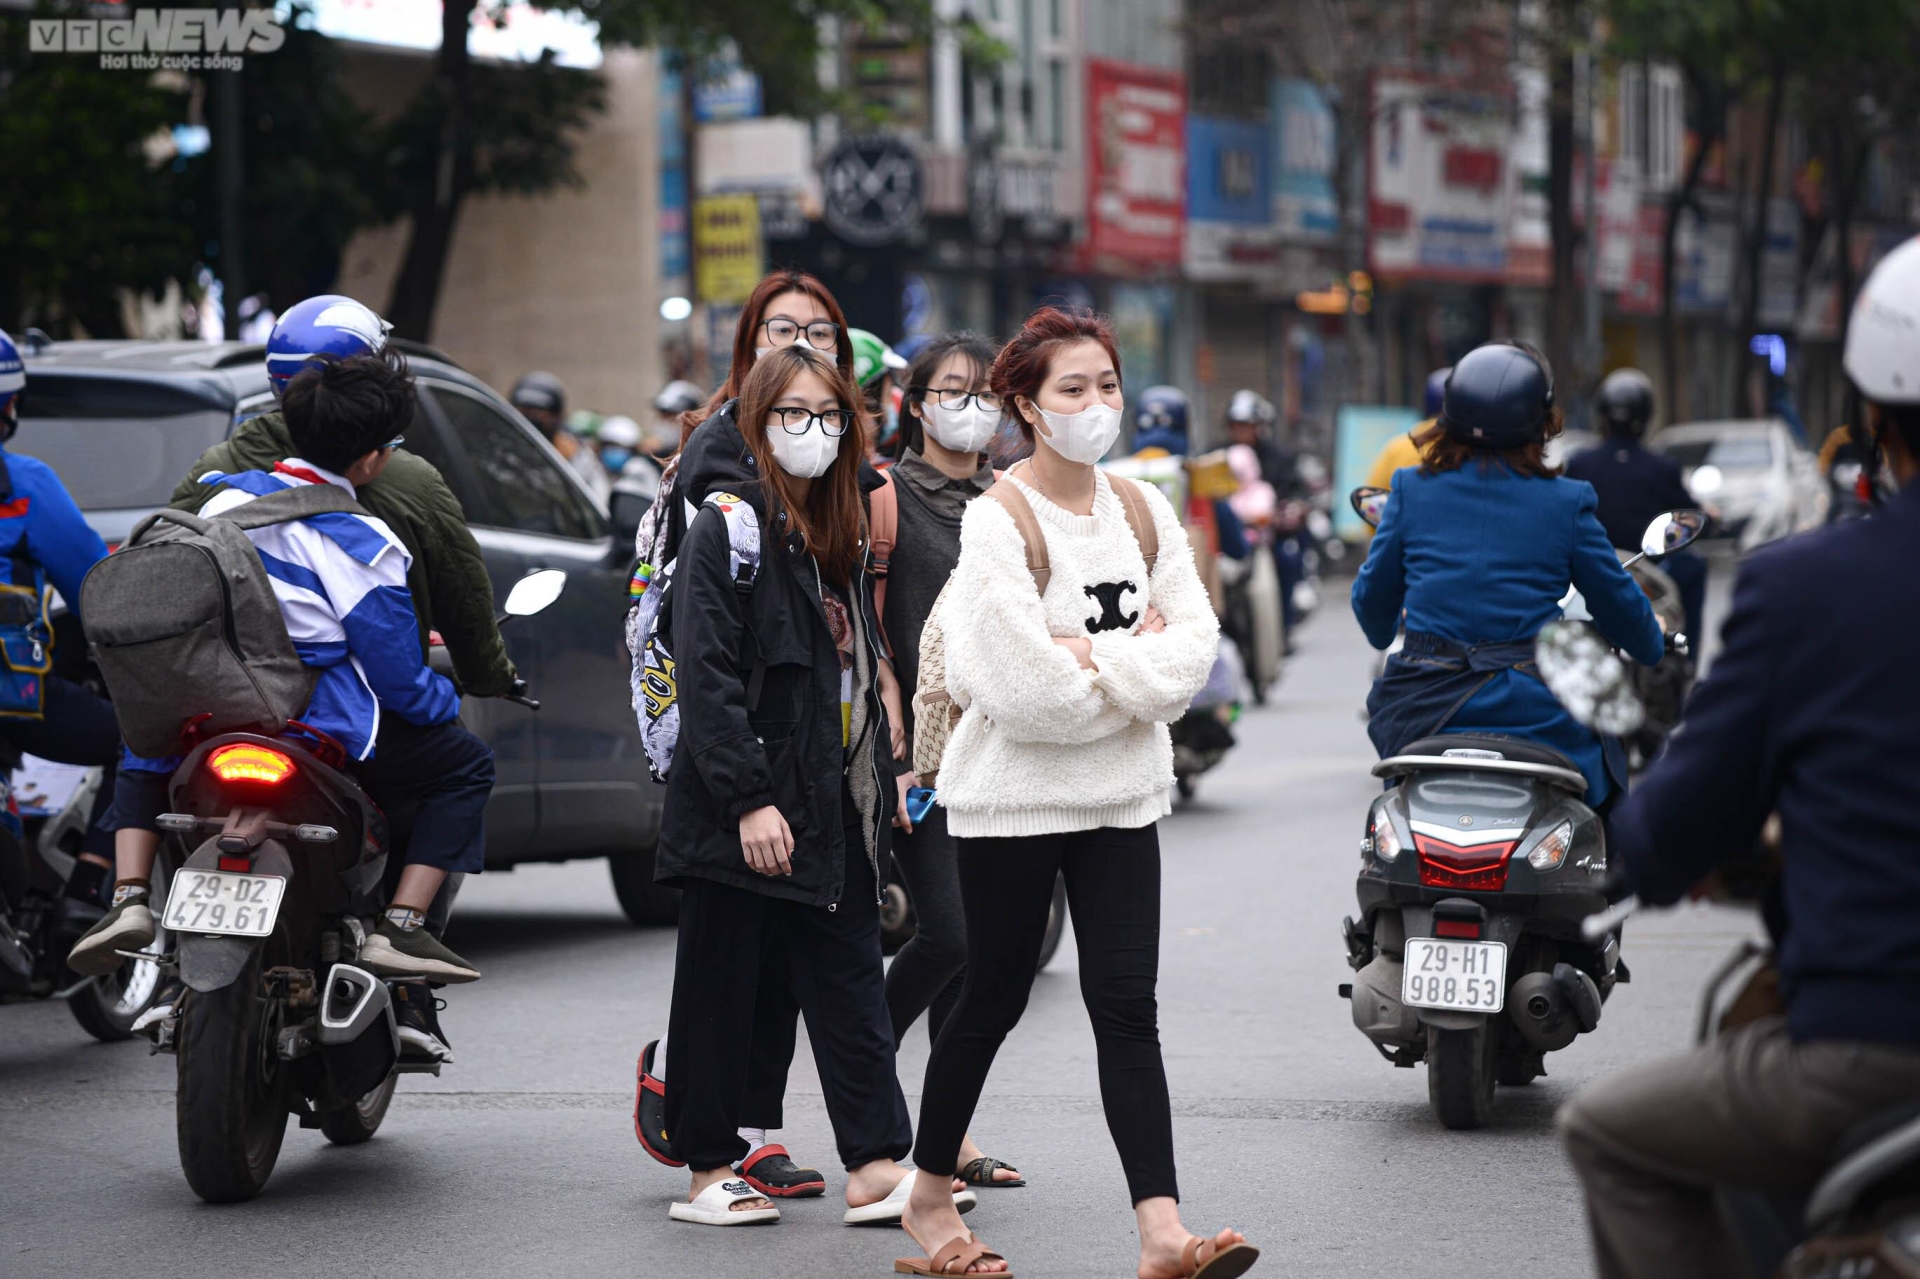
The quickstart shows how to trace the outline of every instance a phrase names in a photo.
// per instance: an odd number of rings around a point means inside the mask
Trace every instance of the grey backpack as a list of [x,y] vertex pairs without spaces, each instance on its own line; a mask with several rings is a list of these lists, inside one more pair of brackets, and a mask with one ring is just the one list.
[[106,683],[125,741],[136,754],[156,759],[180,752],[185,723],[198,717],[202,734],[247,729],[276,734],[307,708],[317,675],[296,653],[265,567],[245,531],[331,512],[366,513],[347,492],[334,484],[301,485],[261,496],[211,519],[167,508],[143,520],[120,549],[97,563],[83,580],[81,605],[90,651]]

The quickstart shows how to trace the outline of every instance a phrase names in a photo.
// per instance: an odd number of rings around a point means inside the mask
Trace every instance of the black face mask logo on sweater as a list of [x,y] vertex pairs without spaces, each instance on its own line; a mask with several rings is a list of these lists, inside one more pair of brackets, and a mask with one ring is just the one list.
[[1130,590],[1138,594],[1138,588],[1131,580],[1114,583],[1103,583],[1084,587],[1084,594],[1097,600],[1101,608],[1100,617],[1086,619],[1085,625],[1089,633],[1130,629],[1139,619],[1138,612],[1122,612],[1121,596]]

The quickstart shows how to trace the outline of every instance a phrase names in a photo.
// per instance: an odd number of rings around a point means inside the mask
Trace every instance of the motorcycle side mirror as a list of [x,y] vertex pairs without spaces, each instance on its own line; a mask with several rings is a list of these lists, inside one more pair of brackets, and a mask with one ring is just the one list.
[[1644,531],[1641,544],[1641,553],[1648,557],[1657,559],[1684,548],[1699,538],[1707,525],[1707,516],[1699,510],[1682,509],[1668,512],[1656,517]]
[[1390,492],[1386,489],[1370,486],[1361,486],[1352,491],[1349,498],[1350,504],[1355,513],[1371,528],[1378,529]]
[[508,617],[523,617],[535,615],[543,611],[557,600],[567,580],[567,572],[556,569],[543,569],[530,572],[516,583],[505,600],[504,611]]
[[1637,730],[1646,718],[1646,706],[1631,682],[1626,666],[1594,628],[1583,622],[1555,621],[1542,630],[1536,640],[1535,657],[1541,679],[1574,719],[1604,736],[1624,736]]

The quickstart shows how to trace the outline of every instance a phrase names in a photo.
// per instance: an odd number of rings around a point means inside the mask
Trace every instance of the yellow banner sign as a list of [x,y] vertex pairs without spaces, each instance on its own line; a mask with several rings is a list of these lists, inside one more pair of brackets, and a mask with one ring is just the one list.
[[693,202],[692,221],[695,288],[701,300],[712,303],[741,303],[747,299],[765,271],[758,198],[748,193],[700,197]]

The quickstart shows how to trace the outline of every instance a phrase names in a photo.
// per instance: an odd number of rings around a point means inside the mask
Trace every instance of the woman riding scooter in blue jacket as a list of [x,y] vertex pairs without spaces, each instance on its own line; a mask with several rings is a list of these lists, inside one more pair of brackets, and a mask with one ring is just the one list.
[[1372,645],[1387,648],[1405,616],[1405,650],[1389,659],[1368,700],[1370,737],[1384,759],[1423,737],[1446,732],[1506,734],[1556,749],[1575,762],[1588,781],[1587,803],[1598,808],[1626,784],[1625,756],[1616,739],[1602,739],[1572,719],[1537,676],[1533,655],[1535,636],[1559,615],[1569,584],[1580,589],[1595,624],[1609,641],[1648,666],[1660,660],[1665,643],[1650,602],[1620,562],[1596,514],[1597,498],[1591,485],[1563,478],[1543,458],[1544,445],[1561,431],[1549,366],[1531,347],[1498,342],[1472,350],[1451,371],[1438,421],[1418,436],[1425,462],[1394,473],[1390,498],[1352,593],[1353,610]]

